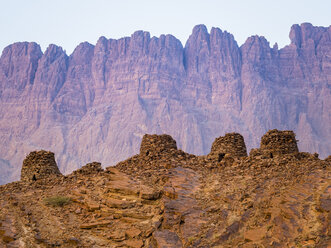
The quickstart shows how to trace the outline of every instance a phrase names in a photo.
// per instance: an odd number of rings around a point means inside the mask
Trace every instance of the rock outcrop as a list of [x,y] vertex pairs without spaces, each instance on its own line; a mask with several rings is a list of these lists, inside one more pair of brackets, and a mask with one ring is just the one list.
[[21,173],[21,179],[22,181],[31,182],[36,181],[42,179],[46,179],[52,176],[55,176],[62,175],[59,170],[56,163],[54,155],[54,153],[48,151],[44,151],[42,150],[40,151],[36,151],[32,152],[24,159],[22,168]]
[[101,163],[97,162],[91,162],[93,163],[89,163],[83,166],[79,169],[73,172],[74,174],[78,174],[87,175],[98,173],[103,171],[103,169],[101,165]]
[[[177,149],[176,142],[170,135],[144,135],[141,144],[140,153],[103,171],[99,162],[92,162],[64,177],[52,176],[27,183],[24,179],[0,187],[0,247],[116,247],[147,248],[168,247],[175,248],[188,247],[326,247],[330,242],[330,188],[331,162],[329,158],[322,160],[312,154],[299,152],[296,145],[295,134],[291,131],[270,130],[262,138],[260,153],[247,156],[243,137],[237,133],[230,133],[216,139],[211,151],[227,153],[221,161],[210,155],[196,156]],[[50,166],[46,161],[54,162],[54,153],[41,151],[31,153],[22,165],[34,171],[38,164]],[[275,156],[265,156],[262,152],[275,152]]]
[[116,40],[101,37],[94,46],[86,42],[80,44],[69,57],[61,47],[50,45],[43,54],[37,43],[20,42],[10,45],[4,49],[0,58],[0,162],[3,166],[0,184],[18,179],[20,170],[19,166],[27,153],[37,149],[53,150],[57,155],[57,162],[62,172],[69,173],[90,161],[99,161],[104,165],[114,164],[139,152],[140,141],[145,133],[169,133],[176,139],[178,148],[186,152],[197,154],[208,154],[214,138],[233,130],[243,135],[248,150],[259,146],[259,138],[269,129],[295,130],[300,150],[319,153],[322,158],[330,154],[331,130],[325,123],[330,123],[331,95],[330,86],[331,76],[331,27],[316,27],[306,23],[292,26],[290,33],[291,44],[280,49],[276,45],[272,47],[263,36],[250,36],[243,45],[239,46],[231,34],[218,28],[207,29],[204,25],[195,26],[184,47],[173,35],[150,36],[149,32],[137,31],[129,37]]

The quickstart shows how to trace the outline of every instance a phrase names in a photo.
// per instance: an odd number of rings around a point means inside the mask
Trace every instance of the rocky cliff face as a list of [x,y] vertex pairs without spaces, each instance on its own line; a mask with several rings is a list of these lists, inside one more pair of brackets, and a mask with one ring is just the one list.
[[132,36],[116,40],[101,37],[95,46],[85,42],[80,44],[70,56],[56,45],[50,45],[44,53],[36,43],[16,43],[5,48],[0,59],[0,130],[1,146],[0,153],[1,171],[7,173],[0,178],[0,184],[19,178],[21,161],[30,150],[42,149],[55,151],[58,166],[63,173],[68,173],[86,163],[95,160],[100,161],[105,165],[110,165],[138,152],[143,133],[170,133],[177,141],[177,146],[185,151],[197,154],[206,154],[214,138],[228,132],[241,132],[245,138],[248,150],[259,145],[258,138],[269,129],[291,129],[296,132],[301,150],[320,153],[323,158],[331,152],[330,110],[331,106],[331,28],[315,27],[308,23],[292,26],[290,34],[291,44],[281,49],[275,45],[272,49],[264,37],[252,36],[240,47],[228,32],[213,27],[209,33],[204,25],[196,25],[184,48],[179,40],[169,34],[151,38],[148,32],[137,31]]

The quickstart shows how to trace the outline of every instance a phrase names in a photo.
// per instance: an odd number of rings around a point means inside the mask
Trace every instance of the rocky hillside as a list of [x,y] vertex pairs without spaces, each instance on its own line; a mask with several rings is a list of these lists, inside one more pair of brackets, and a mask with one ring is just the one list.
[[248,150],[259,145],[259,138],[269,129],[290,129],[296,131],[301,151],[319,152],[322,159],[331,152],[331,114],[331,27],[316,27],[305,23],[292,26],[290,33],[291,44],[281,49],[275,44],[272,48],[263,36],[251,36],[240,48],[231,33],[213,27],[209,33],[204,25],[196,26],[184,47],[179,40],[170,35],[163,35],[158,38],[150,36],[148,32],[138,31],[131,36],[117,40],[101,37],[95,45],[81,43],[69,57],[61,47],[50,45],[43,54],[38,44],[25,42],[12,44],[3,50],[0,60],[0,183],[5,183],[19,178],[21,160],[32,150],[43,149],[54,151],[60,170],[68,174],[89,161],[97,160],[106,165],[111,165],[138,152],[141,139],[145,133],[169,133],[177,140],[178,146],[186,152],[197,154],[207,154],[214,138],[230,131],[241,132],[245,138]]
[[141,145],[140,153],[105,170],[96,162],[90,163],[65,177],[59,172],[52,152],[40,151],[30,153],[23,161],[21,180],[0,187],[0,247],[121,247],[142,248],[167,247],[171,248],[188,247],[240,247],[244,248],[263,247],[330,247],[331,183],[331,157],[321,161],[317,155],[298,151],[295,135],[292,131],[271,130],[262,137],[260,148],[252,150],[248,157],[243,136],[237,133],[231,133],[215,139],[209,154],[204,156],[196,156],[177,149],[176,141],[169,135],[144,135]]

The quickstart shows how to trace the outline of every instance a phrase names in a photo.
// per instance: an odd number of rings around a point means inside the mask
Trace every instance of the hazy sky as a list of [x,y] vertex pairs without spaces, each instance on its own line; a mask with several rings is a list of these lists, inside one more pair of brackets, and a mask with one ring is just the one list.
[[271,46],[277,41],[280,48],[289,44],[288,34],[292,24],[298,23],[309,22],[316,26],[331,26],[331,0],[325,0],[196,0],[166,0],[162,1],[154,0],[13,0],[0,0],[0,52],[5,46],[18,41],[34,41],[40,44],[43,50],[51,43],[61,46],[70,54],[79,43],[85,41],[95,44],[98,38],[102,36],[109,38],[119,38],[130,35],[137,30],[149,31],[153,37],[162,34],[172,34],[182,41],[184,45],[193,28],[197,24],[205,24],[209,30],[213,27],[218,27],[233,34],[240,46],[249,36],[257,34],[266,37]]

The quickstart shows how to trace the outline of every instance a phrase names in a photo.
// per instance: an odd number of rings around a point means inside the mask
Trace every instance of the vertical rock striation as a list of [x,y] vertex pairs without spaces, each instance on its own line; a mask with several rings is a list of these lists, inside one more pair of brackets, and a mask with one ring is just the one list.
[[302,151],[319,152],[323,158],[331,152],[331,131],[326,123],[331,123],[330,109],[331,105],[331,27],[317,27],[306,23],[292,26],[290,33],[291,44],[281,49],[276,45],[271,48],[267,40],[260,36],[251,36],[240,48],[231,34],[218,28],[212,28],[209,33],[205,25],[197,25],[184,46],[172,34],[152,38],[148,32],[138,31],[131,36],[117,40],[101,37],[95,46],[85,42],[80,44],[69,57],[61,47],[50,45],[43,54],[37,43],[15,43],[4,49],[0,59],[0,137],[1,143],[0,156],[6,175],[0,183],[4,183],[18,178],[20,162],[25,154],[32,150],[43,149],[55,151],[60,170],[67,174],[90,161],[99,161],[104,165],[110,165],[138,152],[141,139],[145,133],[170,133],[177,142],[177,147],[193,154],[207,154],[214,138],[229,132],[240,132],[244,137],[248,149],[259,146],[258,138],[270,129],[294,130],[299,141],[298,145]]

